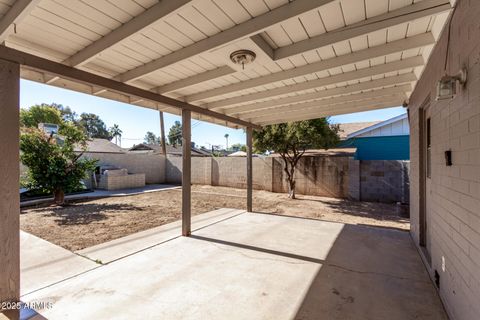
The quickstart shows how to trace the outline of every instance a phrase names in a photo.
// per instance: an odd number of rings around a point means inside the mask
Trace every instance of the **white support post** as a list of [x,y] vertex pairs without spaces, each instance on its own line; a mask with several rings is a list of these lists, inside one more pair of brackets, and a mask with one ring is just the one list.
[[253,130],[250,126],[246,128],[246,132],[247,156],[247,191],[247,212],[252,212],[253,210],[253,186],[252,163],[252,136]]
[[182,110],[182,150],[183,148],[182,157],[182,223],[182,236],[191,236],[191,112],[188,110]]
[[[19,178],[19,105],[20,69],[17,63],[0,60],[0,143],[1,149],[0,176],[2,180],[0,187],[0,302],[17,302],[20,298],[20,230]],[[2,313],[9,319],[19,319],[18,311],[13,310]]]

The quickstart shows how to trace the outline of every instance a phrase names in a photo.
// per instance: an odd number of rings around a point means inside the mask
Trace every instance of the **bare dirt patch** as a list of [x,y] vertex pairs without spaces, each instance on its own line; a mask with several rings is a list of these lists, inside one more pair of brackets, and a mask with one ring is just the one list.
[[[177,220],[181,218],[181,189],[175,189],[130,196],[105,198],[87,201],[76,201],[65,207],[49,206],[21,209],[21,229],[70,250],[78,250]],[[254,211],[259,212],[280,214],[325,220],[353,224],[361,224],[409,230],[409,220],[399,216],[397,206],[389,204],[358,202],[332,198],[299,195],[297,200],[288,200],[286,195],[264,191],[254,191]],[[246,191],[242,189],[206,186],[192,186],[192,214],[198,214],[221,208],[246,208]]]

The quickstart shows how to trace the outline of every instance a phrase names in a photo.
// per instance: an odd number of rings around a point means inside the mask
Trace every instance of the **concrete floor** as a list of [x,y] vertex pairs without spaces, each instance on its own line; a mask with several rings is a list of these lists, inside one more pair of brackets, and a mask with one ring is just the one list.
[[[408,233],[400,231],[264,214],[231,212],[228,216],[209,213],[216,220],[209,224],[204,222],[189,238],[177,237],[162,240],[148,235],[136,239],[136,246],[144,248],[132,254],[132,246],[128,246],[122,258],[119,240],[114,246],[116,253],[112,262],[21,297],[23,301],[47,301],[53,303],[53,307],[39,312],[47,319],[311,319],[447,319],[439,299]],[[94,257],[106,247],[90,252]]]

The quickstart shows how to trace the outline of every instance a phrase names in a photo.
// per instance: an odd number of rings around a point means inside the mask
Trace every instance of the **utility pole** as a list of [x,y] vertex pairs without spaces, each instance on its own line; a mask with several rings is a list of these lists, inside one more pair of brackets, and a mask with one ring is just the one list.
[[164,120],[163,116],[163,112],[161,111],[159,111],[160,119],[160,127],[161,131],[160,135],[161,137],[162,153],[165,157],[166,155],[166,150],[165,135]]

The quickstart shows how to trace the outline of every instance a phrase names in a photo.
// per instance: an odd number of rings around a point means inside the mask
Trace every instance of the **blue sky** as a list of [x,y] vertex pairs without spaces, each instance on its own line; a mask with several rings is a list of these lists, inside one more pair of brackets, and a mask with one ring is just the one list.
[[[123,131],[122,142],[122,147],[127,147],[142,142],[146,132],[151,131],[158,135],[160,131],[159,116],[158,111],[152,110],[76,92],[21,79],[20,105],[23,109],[35,104],[55,102],[69,107],[78,114],[85,112],[98,114],[108,127],[118,124]],[[237,130],[196,120],[192,120],[192,140],[198,145],[208,147],[212,144],[225,146],[225,134],[229,133],[229,145],[237,143],[245,144],[245,135],[242,129]],[[342,123],[385,120],[406,112],[402,107],[393,108],[357,113],[331,117],[331,121],[335,123]],[[182,120],[177,116],[164,113],[166,133],[176,120]]]

